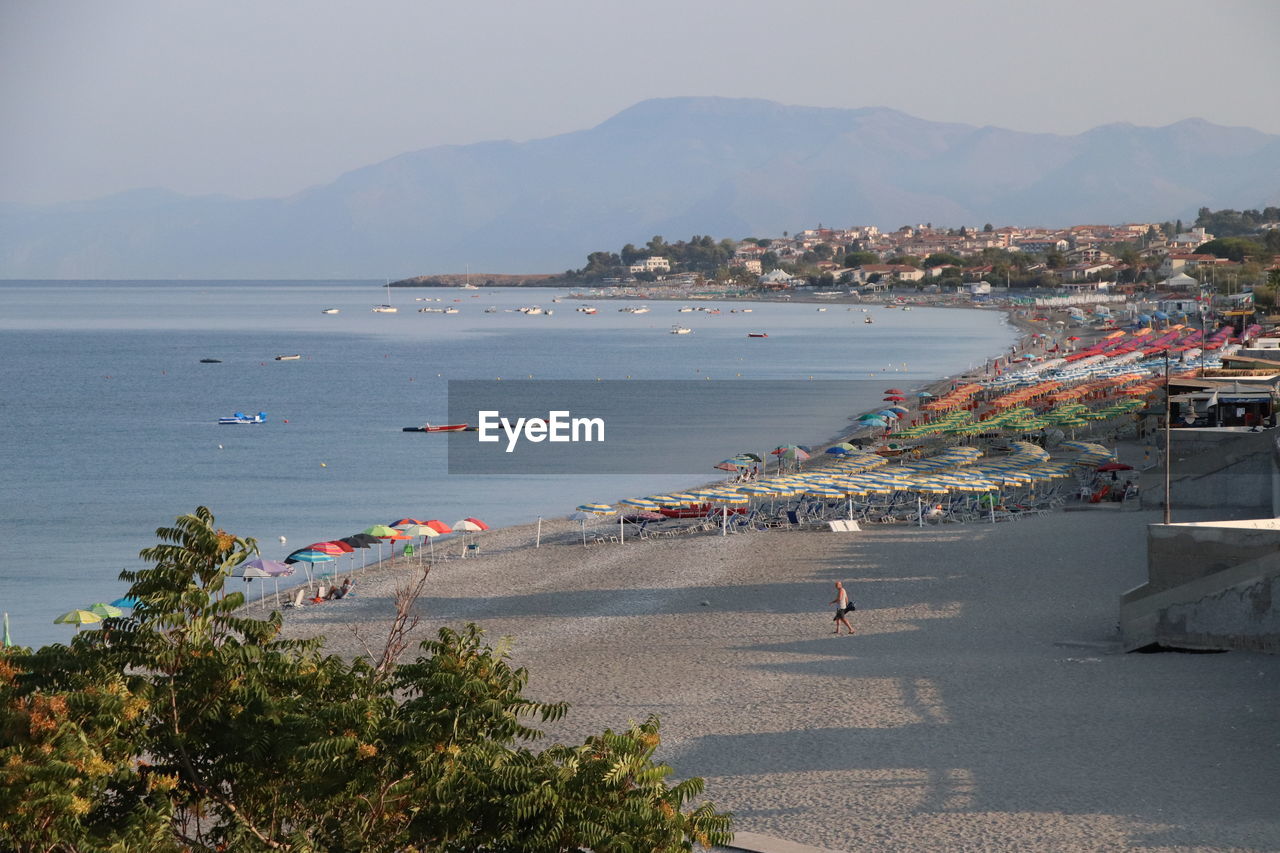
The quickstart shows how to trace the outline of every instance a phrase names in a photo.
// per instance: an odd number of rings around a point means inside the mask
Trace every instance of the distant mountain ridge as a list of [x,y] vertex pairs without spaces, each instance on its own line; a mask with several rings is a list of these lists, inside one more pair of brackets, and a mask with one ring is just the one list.
[[648,99],[589,129],[522,143],[501,141],[427,148],[368,166],[286,198],[242,200],[219,196],[189,197],[163,190],[137,190],[88,202],[39,207],[0,205],[0,277],[281,278],[393,277],[454,272],[469,265],[495,272],[557,272],[582,265],[587,253],[645,241],[657,233],[674,240],[701,233],[721,237],[767,236],[816,225],[876,224],[886,228],[926,221],[953,226],[992,224],[1043,225],[1181,219],[1191,221],[1200,206],[1250,208],[1280,202],[1280,136],[1189,119],[1159,129],[1112,123],[1070,137],[924,120],[887,108],[843,109],[787,106],[761,99],[691,98]]

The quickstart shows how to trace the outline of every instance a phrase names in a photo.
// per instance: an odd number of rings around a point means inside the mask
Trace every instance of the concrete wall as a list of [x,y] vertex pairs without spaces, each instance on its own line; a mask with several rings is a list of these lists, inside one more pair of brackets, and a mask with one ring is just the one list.
[[[1280,471],[1275,460],[1280,452],[1280,429],[1255,432],[1222,430],[1176,429],[1171,431],[1173,508],[1215,508],[1247,509],[1265,516],[1280,515]],[[1163,505],[1163,481],[1158,469],[1152,469],[1143,498],[1143,506],[1158,507]],[[1163,454],[1154,461],[1161,465]]]
[[1272,604],[1280,597],[1280,518],[1148,526],[1148,583],[1125,594],[1121,601],[1120,624],[1125,649],[1130,651],[1155,644],[1175,648],[1202,649],[1242,649],[1280,654],[1280,615]]

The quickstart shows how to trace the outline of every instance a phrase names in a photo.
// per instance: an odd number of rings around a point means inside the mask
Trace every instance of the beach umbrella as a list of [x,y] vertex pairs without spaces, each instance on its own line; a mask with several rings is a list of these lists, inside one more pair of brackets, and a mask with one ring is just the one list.
[[1123,463],[1115,462],[1110,462],[1098,466],[1096,470],[1100,472],[1108,472],[1126,470],[1133,470],[1132,466]]
[[750,465],[749,461],[735,458],[731,458],[722,461],[713,466],[715,469],[729,471],[737,471]]
[[466,517],[465,521],[477,527],[482,531],[487,531],[491,528],[486,522],[474,517]]
[[[382,540],[392,538],[396,535],[396,531],[392,527],[385,525],[375,525],[364,530],[364,533],[371,536],[377,537],[378,541],[379,557],[379,562],[383,561],[381,551]],[[394,544],[391,547],[391,556],[394,556]]]
[[886,390],[882,393],[889,394],[899,395],[905,393],[901,389],[891,388]]
[[579,516],[582,523],[582,535],[584,548],[587,544],[585,530],[585,525],[587,517],[601,517],[615,514],[616,510],[610,504],[596,503],[586,503],[578,506],[575,515]]
[[883,399],[884,401],[897,402],[901,402],[905,400],[905,397],[897,394],[893,394],[891,395],[886,395]]
[[451,528],[452,532],[478,532],[488,528],[478,524],[472,519],[467,518],[458,521],[453,524]]
[[425,522],[421,520],[413,518],[406,517],[393,522],[389,526],[400,528],[407,525],[418,525],[425,524]]
[[407,535],[416,537],[419,536],[423,537],[428,543],[432,560],[434,560],[434,544],[430,540],[443,534],[428,525],[415,523],[397,527]]
[[441,534],[445,534],[453,532],[451,527],[447,524],[437,519],[433,519],[425,522],[425,526],[431,527]]
[[739,453],[737,457],[746,459],[756,463],[760,463],[763,462],[763,458],[757,454],[750,452]]
[[352,547],[341,544],[336,541],[328,541],[310,544],[305,548],[316,551],[333,556],[338,556],[346,553],[350,553],[354,550]]
[[308,582],[308,591],[313,582],[311,570],[314,564],[324,562],[331,562],[335,559],[333,556],[320,552],[307,549],[302,549],[286,557],[284,563],[294,563],[299,562],[303,563],[306,567]]
[[654,495],[647,498],[661,507],[676,507],[681,506],[687,502],[673,495]]
[[13,645],[10,634],[9,617],[8,613],[4,611],[3,618],[3,636],[0,642],[5,647],[12,647]]
[[75,624],[77,633],[81,624],[90,624],[103,621],[101,617],[91,611],[80,609],[69,611],[59,616],[53,620],[55,624]]
[[[242,578],[246,584],[253,579],[257,578],[262,579],[273,578],[274,576],[260,568],[242,563],[232,569],[229,576]],[[264,584],[260,598],[260,602],[265,607],[265,586]]]
[[111,606],[116,607],[134,609],[138,607],[141,603],[139,600],[132,596],[125,596],[110,602]]
[[121,608],[101,602],[89,605],[88,610],[102,618],[113,618],[123,616],[123,611]]
[[284,562],[261,558],[257,558],[241,564],[240,568],[248,569],[252,568],[260,570],[273,580],[275,598],[277,608],[280,607],[278,582],[281,576],[291,575],[294,571],[293,565]]
[[355,547],[369,547],[379,543],[378,537],[362,532],[351,535],[343,540]]

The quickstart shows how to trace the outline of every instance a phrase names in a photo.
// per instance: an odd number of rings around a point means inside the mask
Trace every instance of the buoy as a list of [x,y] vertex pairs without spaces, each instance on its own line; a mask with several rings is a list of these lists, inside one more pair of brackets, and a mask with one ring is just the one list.
[[289,420],[287,419],[283,419],[282,423],[289,423]]
[[327,467],[326,463],[322,462],[320,463],[320,467]]
[[287,538],[283,535],[279,537],[279,543],[283,545],[287,543]]
[[219,444],[217,445],[218,449],[223,449],[223,445],[221,444]]

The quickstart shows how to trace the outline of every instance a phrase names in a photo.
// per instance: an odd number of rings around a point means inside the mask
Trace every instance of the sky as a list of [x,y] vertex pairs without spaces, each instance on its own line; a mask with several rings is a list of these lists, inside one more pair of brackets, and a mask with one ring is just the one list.
[[139,187],[250,198],[285,196],[410,150],[495,139],[527,140],[585,129],[646,98],[692,95],[762,98],[792,105],[850,108],[883,105],[931,120],[1070,134],[1115,121],[1155,127],[1191,117],[1280,134],[1280,3],[1275,0],[1039,0],[763,2],[759,0],[551,0],[477,3],[395,0],[337,3],[293,0],[0,0],[0,201],[41,204],[94,198]]

